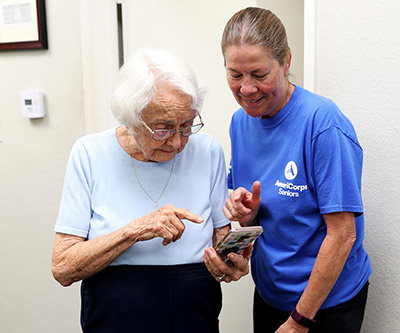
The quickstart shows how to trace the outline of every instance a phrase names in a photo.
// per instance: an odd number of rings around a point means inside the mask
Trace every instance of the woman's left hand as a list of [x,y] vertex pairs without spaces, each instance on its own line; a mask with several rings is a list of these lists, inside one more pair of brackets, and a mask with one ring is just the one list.
[[229,283],[232,281],[236,281],[249,273],[249,260],[251,256],[253,245],[251,245],[244,251],[243,255],[239,255],[235,253],[228,254],[228,257],[232,264],[227,264],[216,252],[214,248],[210,247],[206,249],[203,258],[206,265],[208,269],[214,278],[219,282],[223,281]]
[[290,317],[289,317],[287,321],[278,328],[278,330],[274,333],[306,333],[310,330],[309,329],[297,323]]

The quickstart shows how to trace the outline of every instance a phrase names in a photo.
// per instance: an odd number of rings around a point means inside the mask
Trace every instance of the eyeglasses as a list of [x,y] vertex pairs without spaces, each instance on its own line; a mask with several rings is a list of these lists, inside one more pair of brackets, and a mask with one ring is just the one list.
[[167,139],[173,136],[177,133],[181,133],[182,136],[187,137],[200,131],[204,124],[200,115],[199,113],[198,116],[200,120],[200,124],[198,124],[186,127],[178,130],[172,129],[161,129],[153,130],[142,120],[140,120],[143,125],[147,128],[152,135],[152,138],[157,141],[162,141]]

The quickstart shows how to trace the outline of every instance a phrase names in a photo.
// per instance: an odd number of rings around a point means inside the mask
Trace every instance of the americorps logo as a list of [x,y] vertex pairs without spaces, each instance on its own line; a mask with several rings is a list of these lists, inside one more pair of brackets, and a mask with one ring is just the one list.
[[289,161],[286,165],[284,172],[284,175],[287,181],[282,183],[278,178],[275,183],[275,184],[279,189],[277,194],[289,197],[298,198],[302,192],[308,190],[307,184],[301,185],[290,182],[297,177],[298,173],[298,169],[297,164],[293,161]]
[[288,162],[285,168],[285,178],[288,180],[292,180],[296,177],[298,173],[298,169],[296,163],[293,161],[289,161],[291,162]]

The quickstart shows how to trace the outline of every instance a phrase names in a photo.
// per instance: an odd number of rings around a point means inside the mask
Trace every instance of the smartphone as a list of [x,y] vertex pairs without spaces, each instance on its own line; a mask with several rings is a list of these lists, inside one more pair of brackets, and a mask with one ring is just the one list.
[[218,244],[215,249],[218,254],[228,263],[230,263],[226,256],[232,252],[236,253],[240,255],[245,251],[249,245],[253,243],[258,236],[263,232],[263,228],[260,226],[252,226],[250,227],[244,227],[235,229],[231,229],[225,236]]

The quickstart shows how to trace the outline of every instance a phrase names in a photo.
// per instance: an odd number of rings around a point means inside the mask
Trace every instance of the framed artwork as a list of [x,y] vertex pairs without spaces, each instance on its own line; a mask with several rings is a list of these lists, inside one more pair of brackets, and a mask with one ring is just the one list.
[[45,0],[0,0],[0,51],[9,50],[48,49],[45,7]]

